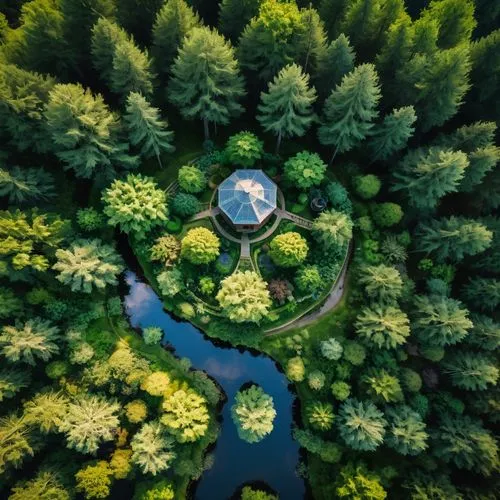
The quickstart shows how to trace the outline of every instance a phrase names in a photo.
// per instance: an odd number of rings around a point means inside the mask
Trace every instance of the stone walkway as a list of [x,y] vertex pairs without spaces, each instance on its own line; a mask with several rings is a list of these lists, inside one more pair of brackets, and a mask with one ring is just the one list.
[[215,207],[213,208],[209,208],[202,211],[198,213],[191,217],[190,221],[194,221],[209,217],[211,218],[215,218],[220,212],[220,208],[219,207]]
[[282,333],[288,330],[305,327],[309,325],[324,316],[335,308],[342,298],[344,291],[345,280],[353,246],[351,241],[349,245],[348,253],[345,259],[341,273],[336,281],[333,285],[328,296],[320,308],[313,312],[305,315],[298,319],[292,320],[288,323],[279,327],[267,330],[264,336],[271,336]]

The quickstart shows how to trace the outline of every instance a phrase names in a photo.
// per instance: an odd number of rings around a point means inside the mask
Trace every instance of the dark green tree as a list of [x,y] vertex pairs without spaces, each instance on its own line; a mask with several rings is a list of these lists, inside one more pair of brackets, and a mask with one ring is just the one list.
[[200,18],[184,0],[167,0],[163,4],[156,17],[153,28],[153,45],[152,52],[154,59],[156,69],[161,76],[166,76],[170,74],[172,64],[177,54],[179,48],[184,38],[193,28],[201,25]]
[[469,164],[467,155],[461,151],[454,151],[450,149],[443,149],[436,147],[429,147],[410,151],[398,164],[393,174],[394,182],[391,191],[403,191],[409,199],[409,204],[418,209],[429,210],[435,209],[441,198],[448,193],[456,192]]
[[492,239],[492,233],[486,226],[475,220],[462,217],[451,216],[447,218],[435,219],[419,224],[416,230],[416,246],[419,251],[434,255],[441,262],[447,259],[455,261],[460,261],[467,255],[475,255],[485,250],[490,246]]
[[318,136],[322,145],[335,147],[332,162],[337,152],[348,152],[366,138],[373,126],[373,120],[378,116],[377,105],[381,97],[377,74],[373,65],[369,64],[364,64],[356,67],[351,73],[344,76],[341,83],[331,93],[325,102],[322,123],[318,130]]
[[343,19],[345,10],[348,4],[348,0],[320,0],[318,9],[321,17],[324,23],[330,40],[333,40],[341,34],[340,26]]
[[444,370],[450,377],[453,385],[459,388],[472,391],[485,390],[497,384],[499,372],[494,359],[487,355],[471,351],[457,351],[445,357],[442,363]]
[[217,32],[208,28],[193,28],[185,39],[172,68],[172,76],[170,81],[169,100],[179,108],[184,118],[189,119],[197,118],[203,120],[205,134],[205,138],[209,139],[209,123],[220,124],[228,124],[231,118],[239,115],[244,110],[238,101],[245,93],[243,83],[233,49],[229,43]]
[[162,168],[161,153],[170,153],[174,151],[173,140],[173,132],[167,129],[168,125],[166,121],[162,120],[160,114],[160,110],[154,107],[139,93],[131,92],[127,99],[126,113],[124,117],[127,124],[128,131],[131,144],[140,148],[140,152],[145,158],[155,156]]
[[413,106],[408,106],[396,109],[385,116],[381,124],[375,126],[370,136],[369,146],[375,159],[386,159],[394,153],[404,148],[414,131],[414,124],[417,119]]
[[427,440],[428,436],[425,423],[422,421],[422,417],[408,406],[404,405],[388,410],[386,414],[389,423],[387,431],[386,440],[388,446],[394,449],[400,454],[414,456],[419,454],[428,448]]
[[315,117],[312,106],[316,99],[315,89],[309,86],[309,77],[297,64],[292,64],[285,67],[275,76],[273,81],[269,83],[267,92],[261,92],[261,103],[258,108],[257,118],[265,131],[272,131],[277,137],[276,151],[278,153],[282,138],[303,136],[312,124]]
[[464,300],[474,308],[484,311],[495,311],[500,304],[500,280],[493,278],[483,278],[478,276],[476,277],[472,277],[463,289],[463,294]]
[[133,35],[134,39],[138,42],[141,47],[150,46],[151,38],[151,33],[156,16],[165,3],[165,0],[121,0],[116,3],[116,16],[119,23],[127,32]]
[[219,28],[222,33],[235,44],[242,33],[246,25],[258,14],[260,5],[263,0],[222,0],[220,3],[219,18]]
[[312,74],[316,73],[319,66],[319,62],[324,56],[327,46],[327,38],[323,22],[320,17],[316,9],[312,8],[310,3],[308,8],[301,9],[300,14],[304,28],[304,31],[299,34],[298,41],[298,60],[304,71]]
[[318,61],[314,79],[318,92],[322,99],[326,98],[335,87],[341,83],[343,76],[350,72],[354,69],[355,58],[355,54],[348,37],[342,33],[336,39],[332,41],[324,51],[322,51]]

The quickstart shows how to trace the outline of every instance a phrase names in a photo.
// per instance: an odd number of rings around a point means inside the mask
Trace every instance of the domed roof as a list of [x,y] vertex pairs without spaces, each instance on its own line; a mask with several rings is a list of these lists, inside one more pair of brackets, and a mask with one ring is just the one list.
[[218,204],[220,208],[230,219],[235,224],[258,224],[265,220],[276,208],[277,190],[276,184],[265,174],[260,170],[250,169],[248,170],[237,170],[220,184],[218,190]]

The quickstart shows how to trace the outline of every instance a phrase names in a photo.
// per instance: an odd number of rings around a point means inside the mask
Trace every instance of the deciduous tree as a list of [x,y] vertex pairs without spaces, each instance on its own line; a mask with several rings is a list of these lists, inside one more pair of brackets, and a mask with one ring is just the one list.
[[269,255],[276,265],[284,267],[294,267],[303,263],[307,256],[308,252],[308,247],[307,240],[298,233],[296,232],[287,232],[274,237],[269,244]]
[[197,228],[190,229],[181,241],[181,257],[194,264],[206,264],[215,260],[218,256],[220,252],[220,240],[213,231],[203,227],[195,227]]
[[287,180],[293,185],[303,190],[307,190],[320,184],[324,177],[327,167],[318,154],[307,151],[302,151],[287,160],[284,165],[285,180]]

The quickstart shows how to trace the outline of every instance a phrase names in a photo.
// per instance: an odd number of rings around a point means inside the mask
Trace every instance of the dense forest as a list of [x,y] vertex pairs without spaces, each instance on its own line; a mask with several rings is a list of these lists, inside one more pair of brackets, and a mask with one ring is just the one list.
[[[218,382],[168,348],[168,333],[158,326],[133,329],[127,316],[124,271],[134,265],[173,317],[192,323],[216,344],[271,357],[285,373],[298,404],[291,434],[303,450],[295,472],[307,483],[307,495],[317,499],[494,500],[500,489],[498,438],[500,315],[500,153],[497,124],[500,119],[500,2],[483,0],[0,0],[0,497],[15,500],[118,499],[151,500],[197,498],[196,483],[213,465],[225,404],[240,439],[255,447],[272,433],[278,409],[271,395],[250,380],[229,400]],[[278,192],[273,211],[253,233],[241,235],[219,211],[217,188],[236,171],[262,171]],[[289,500],[254,477],[235,491],[234,500]],[[215,490],[209,499],[223,499]]]

